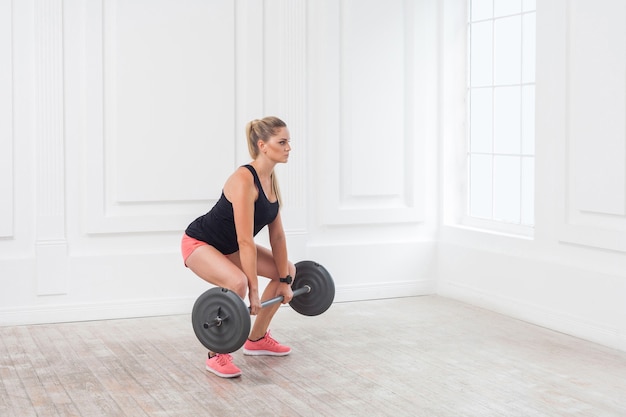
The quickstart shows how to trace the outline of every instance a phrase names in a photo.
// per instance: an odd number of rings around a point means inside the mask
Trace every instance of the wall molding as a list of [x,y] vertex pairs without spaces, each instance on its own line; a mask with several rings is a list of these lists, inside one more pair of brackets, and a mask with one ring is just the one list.
[[56,240],[65,238],[65,173],[64,102],[63,89],[64,85],[63,72],[63,29],[62,0],[35,0],[35,17],[34,32],[35,95],[34,99],[36,155],[37,165],[37,228],[38,240]]
[[[0,326],[39,324],[131,318],[185,314],[190,314],[197,297],[165,297],[156,299],[135,300],[89,303],[54,304],[0,309]],[[434,293],[435,280],[421,280],[419,281],[406,281],[380,284],[340,286],[336,287],[335,303],[414,296],[429,295]]]
[[410,281],[399,281],[360,285],[341,285],[336,288],[335,302],[345,302],[369,300],[395,298],[431,295],[436,293],[437,283],[435,279],[419,279]]
[[[559,225],[559,242],[622,252],[626,252],[626,241],[623,237],[626,230],[626,139],[626,125],[619,121],[626,110],[626,79],[622,76],[626,70],[626,59],[612,55],[610,64],[604,61],[610,59],[605,50],[596,48],[598,44],[611,44],[616,51],[626,46],[626,37],[623,33],[623,25],[608,26],[598,19],[607,16],[623,16],[626,24],[626,6],[622,3],[612,3],[613,9],[608,9],[608,4],[582,3],[568,1],[565,6],[564,21],[559,23],[564,27],[564,37],[560,41],[565,52],[561,65],[565,113],[563,141],[560,145],[563,157],[563,176],[560,180],[560,212],[563,220]],[[602,79],[591,79],[590,67],[605,69]],[[600,96],[603,100],[604,110],[598,109]]]
[[[310,4],[308,13],[309,61],[319,66],[310,76],[309,92],[310,120],[323,121],[320,126],[308,127],[316,146],[312,151],[312,178],[316,178],[315,188],[324,190],[325,200],[318,203],[319,221],[322,225],[338,225],[408,223],[424,222],[424,178],[426,174],[423,149],[424,143],[435,136],[437,122],[416,116],[425,103],[436,100],[436,90],[421,81],[415,71],[436,74],[437,27],[426,19],[416,6],[398,0],[383,4],[376,2],[360,2],[356,8],[350,2],[321,1]],[[422,45],[433,45],[424,49],[415,47],[424,39],[430,40]],[[370,19],[376,19],[376,24],[370,24]]]
[[34,131],[36,151],[36,226],[37,296],[63,294],[67,292],[68,271],[65,212],[65,163],[64,90],[63,23],[63,0],[35,0],[34,5],[34,107]]
[[[125,104],[125,97],[119,97],[120,77],[118,63],[119,47],[127,41],[137,42],[137,39],[118,39],[122,35],[139,36],[120,31],[117,11],[118,7],[132,7],[127,3],[99,0],[85,5],[85,49],[73,65],[80,65],[86,81],[85,126],[86,136],[82,172],[84,229],[89,235],[178,231],[182,229],[197,215],[201,214],[217,201],[223,180],[235,166],[235,143],[219,138],[240,136],[235,132],[233,111],[235,94],[234,59],[223,56],[224,63],[233,65],[233,71],[229,71],[227,66],[212,66],[219,74],[205,74],[208,78],[228,74],[222,83],[214,84],[220,88],[230,88],[230,94],[205,93],[203,97],[213,99],[206,105],[210,107],[212,130],[203,133],[220,141],[220,154],[209,160],[205,158],[202,164],[191,164],[196,171],[186,176],[189,181],[203,182],[189,194],[190,186],[180,191],[186,185],[164,184],[149,180],[145,190],[124,179],[141,169],[142,152],[137,143],[123,140],[125,136],[134,138],[134,130],[139,128],[131,123],[125,125],[119,120],[120,106]],[[198,18],[214,19],[234,30],[235,9],[233,5],[217,4],[220,9],[213,13],[205,13]],[[157,159],[146,161],[147,171],[168,163],[167,147],[174,143],[180,144],[184,137],[171,142],[159,137],[161,147]],[[195,160],[201,155],[212,156],[210,143],[205,141],[203,149],[199,150],[189,145],[189,157]],[[199,41],[217,42],[215,35],[194,38]],[[124,75],[126,81],[138,75],[131,72]],[[214,51],[214,56],[222,56],[223,50]],[[171,89],[163,94],[174,94],[177,90]],[[163,58],[153,51],[151,57]],[[220,48],[233,52],[227,45]],[[215,27],[210,21],[205,27]],[[208,55],[196,55],[206,60]],[[203,120],[207,118],[198,117],[193,120]],[[168,197],[167,192],[177,194]],[[125,159],[119,163],[121,154]],[[202,169],[203,164],[209,169]],[[178,80],[184,83],[189,80]]]
[[189,314],[196,298],[180,297],[178,298],[169,298],[142,300],[137,300],[91,303],[54,304],[4,309],[0,309],[0,326],[58,323],[80,321],[103,320],[182,314]]
[[287,164],[279,164],[276,168],[277,176],[283,193],[284,209],[281,213],[285,227],[299,229],[307,229],[307,147],[308,143],[307,130],[307,108],[306,104],[307,90],[307,62],[306,58],[307,32],[307,0],[282,0],[264,3],[263,49],[265,56],[280,55],[282,60],[263,59],[264,90],[263,115],[275,115],[281,118],[287,123],[292,139],[292,151]]
[[0,239],[12,238],[14,233],[14,178],[13,171],[14,157],[13,150],[14,146],[13,117],[13,20],[12,0],[0,0],[0,89],[3,93],[0,96],[0,140]]

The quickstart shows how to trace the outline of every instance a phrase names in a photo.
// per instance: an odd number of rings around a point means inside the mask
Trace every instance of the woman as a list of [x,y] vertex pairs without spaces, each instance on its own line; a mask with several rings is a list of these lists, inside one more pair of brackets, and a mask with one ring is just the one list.
[[[192,222],[186,230],[182,240],[182,249],[185,265],[201,278],[214,285],[232,290],[244,299],[248,292],[251,315],[257,315],[248,339],[244,345],[244,354],[282,356],[290,353],[290,348],[279,343],[272,338],[268,329],[270,323],[280,304],[274,304],[261,309],[257,276],[268,277],[270,281],[263,293],[264,300],[278,296],[284,296],[283,304],[292,300],[291,277],[295,275],[295,267],[288,259],[285,235],[279,210],[280,194],[274,170],[276,163],[286,163],[291,149],[289,132],[284,122],[276,117],[268,117],[249,122],[246,127],[249,152],[254,161],[239,168],[227,179],[220,198],[211,211]],[[240,369],[232,363],[232,355],[209,352],[205,369],[219,376],[227,378],[241,375]],[[271,250],[254,243],[254,236],[267,224]]]

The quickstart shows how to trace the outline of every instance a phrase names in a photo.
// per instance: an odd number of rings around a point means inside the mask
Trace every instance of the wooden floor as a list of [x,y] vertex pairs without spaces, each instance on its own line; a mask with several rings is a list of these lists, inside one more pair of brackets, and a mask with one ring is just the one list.
[[221,379],[204,371],[205,350],[192,332],[189,315],[108,321],[0,328],[0,416],[335,416],[454,416],[577,416],[626,417],[626,354],[437,296],[385,300],[335,304],[321,317],[304,317],[285,307],[278,312],[273,324],[273,336],[294,349],[288,357],[244,357],[241,352],[234,353],[235,362],[243,371],[242,377],[230,380]]

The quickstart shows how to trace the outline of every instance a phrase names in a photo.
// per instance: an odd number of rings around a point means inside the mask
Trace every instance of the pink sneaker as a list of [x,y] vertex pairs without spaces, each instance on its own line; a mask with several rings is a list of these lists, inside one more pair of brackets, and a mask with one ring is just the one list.
[[246,340],[243,351],[244,355],[248,355],[257,356],[261,355],[276,356],[284,356],[289,354],[291,350],[290,348],[281,344],[271,337],[269,330],[262,339],[256,341]]
[[207,370],[222,378],[230,378],[237,377],[241,375],[241,370],[236,366],[232,362],[232,356],[229,354],[216,354],[216,355],[206,360],[206,370]]

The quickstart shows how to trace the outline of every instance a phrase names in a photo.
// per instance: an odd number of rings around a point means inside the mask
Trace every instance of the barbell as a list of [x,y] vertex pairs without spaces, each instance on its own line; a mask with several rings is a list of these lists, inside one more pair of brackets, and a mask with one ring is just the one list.
[[[206,291],[197,298],[192,309],[192,326],[198,340],[209,350],[216,353],[231,353],[242,347],[249,335],[251,327],[250,310],[238,294],[225,288],[215,287]],[[330,307],[334,300],[335,290],[334,282],[328,271],[321,265],[312,261],[301,261],[295,264],[296,272],[292,285],[293,297],[289,304],[296,312],[308,316],[320,315]],[[284,301],[283,296],[278,296],[260,303],[262,308]]]

